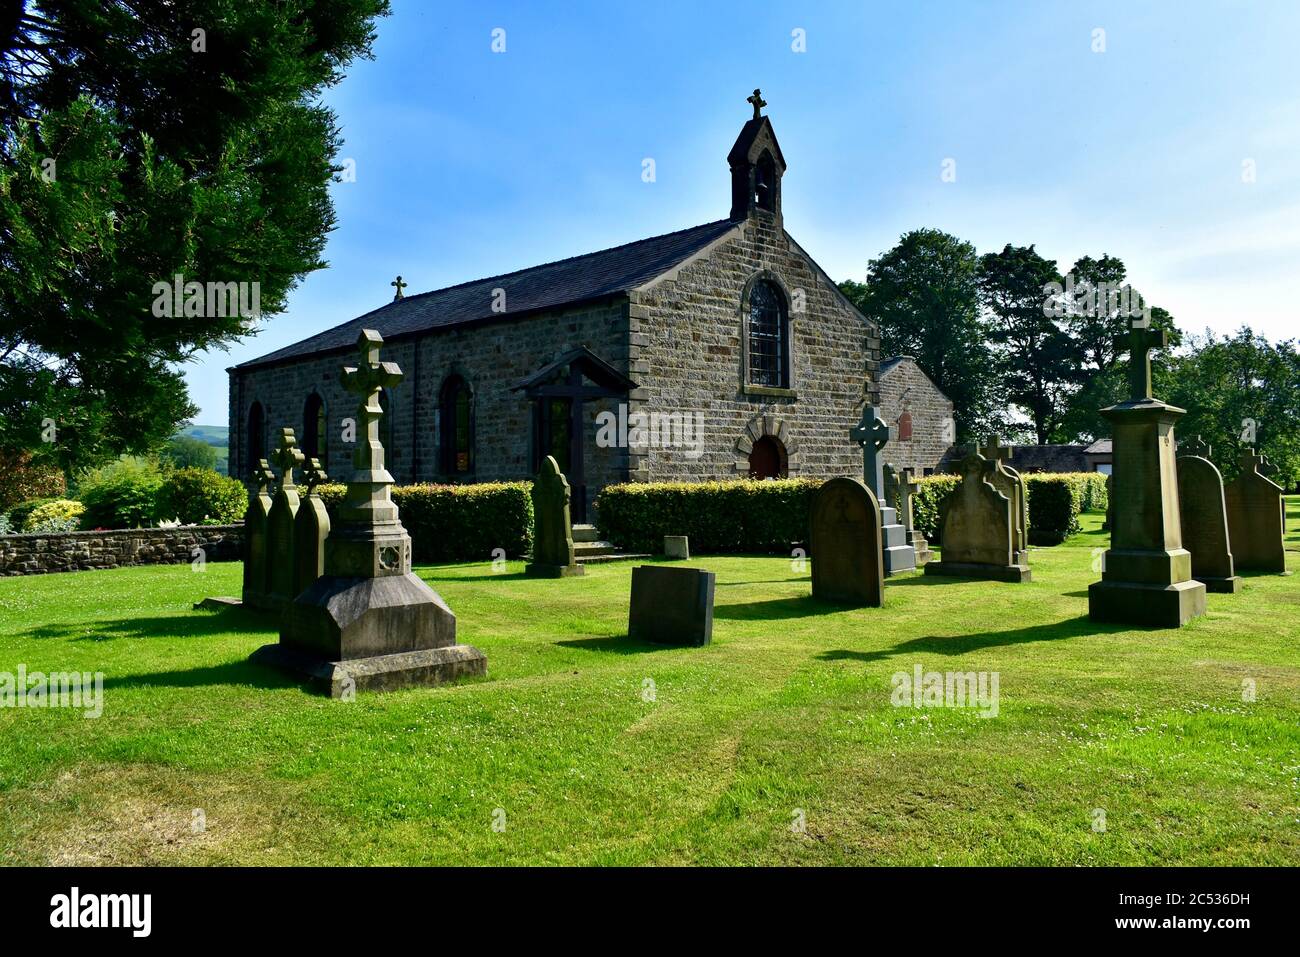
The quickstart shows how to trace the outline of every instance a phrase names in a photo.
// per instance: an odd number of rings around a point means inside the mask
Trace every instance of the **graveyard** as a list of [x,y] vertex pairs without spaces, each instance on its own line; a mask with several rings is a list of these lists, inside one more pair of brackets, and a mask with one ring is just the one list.
[[[277,638],[274,623],[244,609],[194,610],[195,601],[241,591],[241,563],[213,561],[201,575],[183,564],[0,579],[0,657],[38,669],[104,671],[107,721],[66,709],[0,711],[0,860],[7,864],[1093,864],[1297,864],[1297,597],[1293,578],[1243,570],[1239,594],[1209,594],[1207,612],[1179,630],[1153,630],[1089,622],[1087,600],[1103,515],[1090,512],[1081,532],[1059,547],[1032,549],[1033,579],[1017,583],[910,575],[887,579],[884,608],[827,605],[811,597],[810,570],[783,556],[705,556],[672,565],[707,568],[717,574],[712,641],[705,647],[668,647],[626,638],[631,561],[592,565],[582,577],[531,577],[522,561],[417,565],[413,570],[457,612],[458,641],[482,650],[491,664],[486,678],[337,699],[309,693],[293,677],[248,661],[250,653]],[[892,676],[918,669],[1000,674],[996,718],[972,708],[892,706]],[[1300,498],[1290,497],[1286,544],[1293,569],[1300,540]]]

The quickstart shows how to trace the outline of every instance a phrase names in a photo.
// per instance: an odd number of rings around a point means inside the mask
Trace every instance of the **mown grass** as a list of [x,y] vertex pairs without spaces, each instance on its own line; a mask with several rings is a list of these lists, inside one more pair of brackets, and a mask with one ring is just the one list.
[[[630,564],[592,566],[585,578],[541,581],[472,564],[419,568],[459,615],[459,637],[487,652],[490,677],[458,686],[325,701],[245,659],[276,636],[273,627],[244,613],[192,611],[192,601],[239,591],[239,565],[157,567],[0,580],[0,670],[101,671],[106,675],[104,714],[95,721],[68,710],[0,710],[0,863],[505,864],[1300,864],[1300,577],[1253,576],[1240,596],[1210,595],[1208,615],[1178,632],[1093,626],[1086,617],[1094,549],[1106,546],[1099,516],[1089,516],[1084,532],[1062,547],[1034,551],[1035,582],[1017,585],[913,577],[890,583],[884,609],[843,610],[811,601],[807,572],[774,557],[708,557],[692,563],[718,572],[714,643],[702,649],[666,649],[632,643],[625,637]],[[999,714],[985,719],[975,709],[893,708],[890,676],[919,664],[927,671],[998,672]],[[1292,499],[1290,528],[1300,528],[1300,500]],[[1246,679],[1254,682],[1255,701],[1242,700]]]

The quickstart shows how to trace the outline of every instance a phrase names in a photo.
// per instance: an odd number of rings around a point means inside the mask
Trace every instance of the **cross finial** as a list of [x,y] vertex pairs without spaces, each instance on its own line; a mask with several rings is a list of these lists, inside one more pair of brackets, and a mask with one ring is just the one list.
[[1003,445],[1001,437],[995,435],[988,438],[986,444],[978,450],[985,459],[995,462],[1008,460],[1013,457],[1013,449]]
[[317,486],[328,481],[328,476],[324,470],[319,459],[312,457],[308,458],[304,470],[303,480],[310,496]]
[[1182,455],[1199,457],[1207,459],[1211,458],[1212,447],[1199,434],[1193,437],[1179,441],[1179,451]]
[[1149,400],[1153,398],[1150,358],[1150,350],[1154,348],[1164,348],[1168,343],[1166,330],[1150,328],[1144,320],[1134,319],[1126,335],[1119,338],[1116,343],[1121,351],[1127,350],[1130,354],[1129,369],[1130,401]]
[[394,302],[404,297],[404,288],[408,285],[399,274],[394,281],[389,284],[395,288]]
[[363,329],[358,338],[359,363],[357,367],[344,366],[342,384],[345,389],[359,396],[358,418],[364,427],[364,439],[358,442],[354,457],[354,466],[361,471],[383,471],[384,451],[379,439],[379,421],[384,412],[379,399],[380,389],[396,386],[403,379],[403,374],[396,363],[379,360],[379,351],[384,339],[376,330]]
[[1267,465],[1267,461],[1265,457],[1257,453],[1254,448],[1246,447],[1240,452],[1238,460],[1243,471],[1256,471],[1263,475],[1264,469]]
[[286,427],[281,430],[279,443],[272,457],[273,461],[282,470],[281,483],[281,490],[292,490],[296,487],[294,477],[294,470],[300,466],[304,459],[304,454],[296,446],[296,437],[292,428]]
[[268,492],[270,485],[274,483],[275,479],[275,474],[272,470],[269,461],[264,458],[258,460],[258,464],[253,471],[252,478],[259,494]]
[[745,100],[752,105],[754,112],[753,119],[758,120],[761,116],[761,109],[767,105],[766,101],[762,100],[760,88],[755,88],[752,95]]
[[887,444],[890,434],[889,426],[880,417],[875,407],[868,405],[863,408],[860,421],[849,430],[849,438],[862,449],[863,457],[864,478],[867,484],[878,497],[883,494],[883,467],[877,453]]

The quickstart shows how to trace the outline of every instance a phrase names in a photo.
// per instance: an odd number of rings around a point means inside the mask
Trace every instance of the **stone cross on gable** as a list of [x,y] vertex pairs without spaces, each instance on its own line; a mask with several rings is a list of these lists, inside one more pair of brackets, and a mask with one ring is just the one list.
[[756,88],[753,93],[746,101],[752,105],[754,112],[753,119],[758,120],[761,116],[761,109],[767,105],[767,102],[762,99],[760,89]]
[[1131,325],[1127,334],[1116,339],[1119,350],[1130,352],[1129,372],[1130,400],[1136,401],[1153,399],[1150,357],[1150,349],[1167,347],[1168,339],[1166,331],[1162,329],[1153,329],[1135,322]]
[[1179,453],[1186,456],[1194,456],[1209,459],[1213,448],[1199,435],[1190,438],[1178,440]]
[[303,452],[296,447],[296,439],[293,428],[282,428],[278,446],[272,456],[272,461],[282,470],[280,486],[282,490],[292,490],[296,488],[294,477],[294,470],[302,465],[304,458]]
[[404,282],[401,276],[399,274],[394,281],[389,284],[395,288],[394,302],[404,297],[403,289],[407,287],[408,283]]
[[889,426],[881,419],[876,408],[871,406],[864,406],[860,422],[849,430],[849,438],[863,450],[863,459],[864,480],[879,499],[883,493],[883,464],[877,453],[887,444],[890,434]]
[[403,374],[397,364],[379,360],[379,350],[383,340],[377,330],[363,329],[358,339],[359,363],[356,367],[344,366],[342,384],[345,389],[359,397],[358,417],[365,439],[358,443],[354,455],[354,466],[361,471],[384,471],[384,450],[379,437],[379,422],[383,414],[379,399],[380,389],[393,387],[402,380]]
[[1259,454],[1253,448],[1245,448],[1240,452],[1238,460],[1243,472],[1254,471],[1263,474],[1263,469],[1267,464],[1265,457]]
[[1010,460],[1013,456],[1013,449],[1002,444],[1002,439],[997,436],[990,436],[984,446],[978,450],[986,459],[993,462]]

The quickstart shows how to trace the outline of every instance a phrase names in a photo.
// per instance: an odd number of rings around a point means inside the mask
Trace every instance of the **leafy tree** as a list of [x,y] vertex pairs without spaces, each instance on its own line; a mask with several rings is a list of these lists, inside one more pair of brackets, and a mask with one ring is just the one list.
[[1250,444],[1242,424],[1248,419],[1255,421],[1255,449],[1265,454],[1275,469],[1273,479],[1286,488],[1293,488],[1300,476],[1300,436],[1294,424],[1300,419],[1300,354],[1296,340],[1272,344],[1245,325],[1230,337],[1217,337],[1211,332],[1191,338],[1186,352],[1155,368],[1161,397],[1189,413],[1175,427],[1181,440],[1198,435],[1213,447],[1212,459],[1228,480],[1238,475],[1238,454]]
[[318,100],[356,57],[369,57],[376,17],[387,14],[386,0],[0,0],[0,450],[26,450],[67,470],[159,446],[193,411],[177,366],[202,350],[226,344],[250,332],[257,317],[237,309],[204,307],[196,314],[155,315],[158,282],[239,283],[257,284],[260,313],[276,314],[301,276],[323,265],[320,255],[335,218],[328,192],[340,144],[335,115]]
[[981,259],[978,281],[981,301],[989,322],[991,339],[1002,358],[1007,399],[1030,415],[1038,444],[1045,444],[1057,437],[1074,387],[1079,349],[1051,312],[1050,286],[1062,282],[1055,264],[1039,255],[1033,246],[1017,247],[1007,244],[1001,252],[985,254]]
[[160,454],[176,468],[197,468],[215,471],[218,460],[217,448],[190,435],[179,434],[170,438]]
[[979,262],[974,246],[938,229],[919,229],[904,234],[896,246],[868,263],[866,283],[842,282],[839,289],[868,317],[879,325],[882,357],[910,355],[954,405],[958,439],[966,442],[998,429],[995,395],[997,364],[986,340],[988,331],[980,317],[977,279]]

